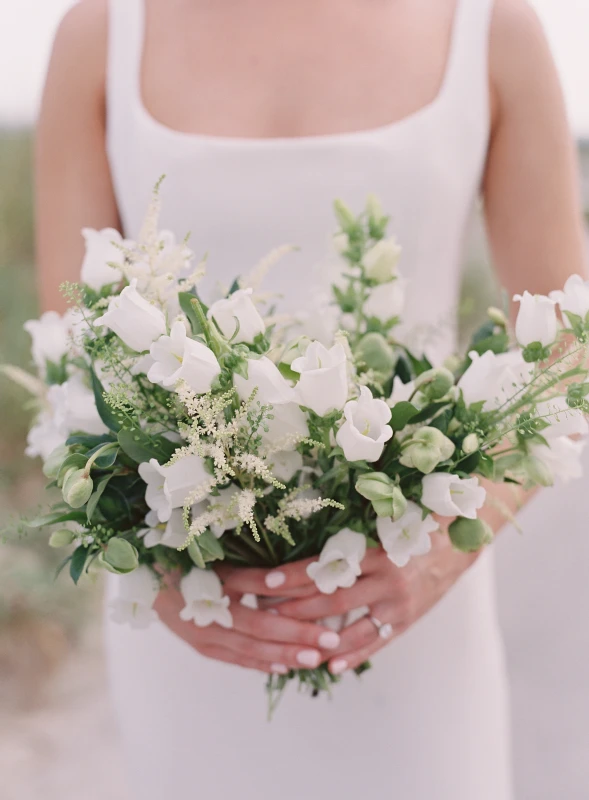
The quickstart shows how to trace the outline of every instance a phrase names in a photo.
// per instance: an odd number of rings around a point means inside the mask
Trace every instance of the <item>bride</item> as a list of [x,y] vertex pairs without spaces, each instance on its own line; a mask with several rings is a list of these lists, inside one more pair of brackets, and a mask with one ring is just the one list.
[[[411,327],[437,330],[425,345],[441,356],[452,351],[462,240],[475,202],[481,193],[499,279],[510,294],[523,289],[546,293],[585,268],[574,154],[555,70],[538,20],[524,0],[109,0],[82,0],[65,18],[57,36],[43,102],[37,149],[38,246],[42,302],[51,309],[64,305],[55,288],[64,280],[77,280],[82,256],[81,227],[116,228],[136,236],[154,182],[165,172],[163,224],[181,234],[192,230],[191,248],[211,252],[204,296],[219,282],[226,284],[276,245],[291,242],[302,247],[271,275],[269,288],[284,295],[284,306],[307,304],[328,280],[326,263],[332,200],[338,196],[358,211],[371,191],[380,197],[403,248],[402,271],[409,280],[406,316]],[[141,633],[106,625],[111,681],[135,796],[144,800],[180,797],[250,800],[371,797],[404,800],[507,800],[511,797],[509,724],[504,664],[495,606],[492,550],[477,558],[452,551],[448,537],[439,536],[431,552],[400,571],[374,550],[356,588],[316,596],[300,562],[277,571],[225,570],[222,575],[234,599],[246,593],[286,597],[278,614],[234,604],[235,629],[199,628],[179,620],[180,597],[172,588],[162,592],[157,604],[161,623]],[[261,674],[324,662],[345,678],[332,703],[287,693],[272,725],[265,722]],[[315,621],[365,606],[394,632],[386,642],[368,615],[337,634]],[[346,673],[370,656],[375,668],[360,681]],[[491,504],[486,517],[498,532],[503,519]]]

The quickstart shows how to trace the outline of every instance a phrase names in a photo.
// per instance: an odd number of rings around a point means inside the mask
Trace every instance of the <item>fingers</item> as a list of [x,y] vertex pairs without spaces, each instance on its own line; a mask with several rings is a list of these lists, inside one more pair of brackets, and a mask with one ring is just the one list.
[[314,620],[346,613],[364,605],[371,606],[386,597],[394,596],[395,589],[390,580],[390,576],[374,573],[376,574],[361,577],[351,588],[341,589],[330,595],[317,593],[307,598],[287,600],[277,606],[280,615],[292,617],[302,620]]
[[303,647],[292,644],[284,644],[259,640],[237,631],[223,629],[215,625],[208,628],[207,641],[227,648],[248,659],[252,658],[274,664],[280,664],[292,669],[303,668],[312,669],[318,667],[325,659],[319,648]]
[[[217,625],[200,628],[179,618],[179,613],[184,604],[180,593],[173,589],[164,589],[157,597],[155,607],[162,621],[173,632],[195,649],[206,655],[212,652],[212,648],[220,648],[233,652],[234,662],[247,667],[253,662],[263,662],[267,665],[274,665],[273,672],[299,668],[314,669],[325,660],[318,641],[323,634],[329,634],[328,638],[323,637],[323,647],[330,644],[332,649],[339,644],[339,637],[327,628],[283,619],[287,633],[279,634],[281,618],[264,611],[253,611],[233,602],[231,609],[237,622],[236,629],[224,629]],[[270,631],[271,635],[293,637],[293,642],[266,641],[244,633],[243,628],[256,632]],[[302,636],[304,641],[298,644],[297,636]],[[260,620],[254,619],[259,614]]]
[[242,594],[252,593],[257,595],[276,596],[303,596],[311,594],[316,591],[315,585],[308,576],[306,571],[307,567],[314,559],[306,559],[272,569],[252,568],[236,568],[222,564],[217,567],[216,571],[223,581],[226,591]]
[[200,651],[203,656],[224,662],[234,664],[243,668],[256,670],[268,674],[285,674],[289,671],[286,666],[279,664],[270,664],[266,662],[238,655],[235,652],[217,645],[209,645],[203,647]]
[[[333,653],[329,661],[328,667],[331,673],[336,675],[348,670],[353,670],[369,659],[373,654],[400,636],[408,626],[407,622],[400,617],[398,607],[390,601],[385,601],[373,605],[370,614],[342,631],[340,647]],[[380,634],[389,632],[384,627],[379,630],[378,626],[372,621],[371,617],[375,617],[383,626],[389,624],[393,628],[387,637]]]
[[234,624],[234,629],[257,639],[283,643],[293,643],[332,651],[340,645],[340,637],[337,633],[322,625],[309,622],[304,622],[273,614],[266,611],[253,610],[238,604],[232,604],[231,608]]

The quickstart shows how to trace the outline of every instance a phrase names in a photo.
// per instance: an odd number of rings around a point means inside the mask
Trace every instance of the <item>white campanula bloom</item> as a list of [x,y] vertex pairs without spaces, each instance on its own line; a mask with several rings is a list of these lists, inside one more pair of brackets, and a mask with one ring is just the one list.
[[62,427],[57,425],[53,414],[45,409],[37,418],[35,423],[28,433],[25,454],[32,458],[39,456],[45,461],[55,449],[64,444],[68,436],[67,431],[64,431]]
[[209,526],[212,533],[219,539],[226,531],[235,529],[242,521],[238,513],[238,498],[241,494],[241,490],[239,486],[232,484],[229,487],[218,490],[218,495],[209,497],[210,504],[208,508],[216,511],[218,515],[217,521]]
[[120,294],[111,298],[107,312],[96,320],[94,324],[106,326],[116,333],[127,346],[138,352],[143,352],[149,350],[153,342],[166,333],[166,321],[163,312],[144,298],[137,290],[137,281],[135,278],[129,286],[125,287]]
[[332,411],[343,409],[348,396],[347,357],[343,345],[338,343],[328,349],[319,342],[315,341],[308,346],[305,355],[294,360],[292,364],[292,369],[300,374],[296,389],[297,400],[301,405],[310,409],[321,417]]
[[525,363],[521,351],[517,350],[499,354],[488,351],[481,355],[474,351],[470,352],[471,363],[460,379],[457,385],[462,392],[464,402],[468,406],[478,402],[484,402],[483,409],[488,410],[499,407],[519,392],[522,387],[529,383],[533,374],[533,364]]
[[424,516],[421,508],[412,501],[408,501],[406,511],[396,522],[390,517],[378,517],[376,522],[377,532],[383,547],[391,561],[398,567],[405,567],[412,556],[423,555],[429,552],[431,548],[431,541],[430,534],[440,527],[431,515]]
[[370,289],[368,298],[364,304],[363,308],[364,314],[368,317],[376,317],[380,322],[384,323],[394,317],[399,317],[404,310],[406,281],[403,278],[399,277],[389,282],[378,285]]
[[208,318],[214,320],[223,335],[234,343],[252,343],[257,335],[265,333],[265,324],[252,299],[253,289],[239,289],[226,298],[221,299],[212,304],[208,312]]
[[292,402],[283,404],[273,404],[271,413],[272,419],[266,419],[265,424],[268,430],[260,430],[263,441],[268,444],[282,443],[281,449],[295,449],[297,438],[309,436],[309,431],[307,417],[297,403]]
[[195,567],[180,581],[180,591],[186,604],[180,613],[180,618],[185,621],[193,621],[199,627],[205,627],[215,623],[225,628],[233,628],[233,618],[229,608],[230,598],[223,594],[223,588],[219,578],[214,571],[199,569]]
[[295,450],[289,451],[280,451],[272,454],[265,459],[269,462],[271,471],[275,478],[285,483],[291,480],[297,472],[301,470],[303,466],[303,458],[301,454]]
[[165,335],[161,337],[151,345],[150,354],[154,362],[147,373],[148,380],[168,388],[172,388],[182,379],[194,391],[201,394],[210,390],[213,382],[221,371],[219,364],[213,352],[201,342],[193,339],[188,336],[185,324],[181,321],[177,321],[172,326],[170,336]]
[[366,539],[363,535],[346,528],[329,538],[323,548],[318,560],[310,564],[307,568],[307,574],[315,583],[320,592],[327,594],[332,594],[339,588],[351,588],[361,574],[361,563],[366,553]]
[[448,473],[434,473],[423,477],[422,483],[422,501],[424,506],[439,515],[448,517],[457,516],[473,519],[477,518],[477,511],[483,506],[486,496],[486,490],[479,485],[478,477],[462,479],[456,475]]
[[55,384],[49,387],[47,394],[47,400],[52,411],[55,426],[65,434],[65,438],[74,431],[82,431],[86,433],[99,435],[108,432],[108,428],[102,421],[97,410],[93,391],[85,384],[81,374],[77,373],[62,384]]
[[551,426],[542,430],[541,435],[548,440],[563,436],[586,435],[589,431],[589,426],[584,414],[580,409],[573,409],[569,407],[566,397],[560,396],[537,404],[535,413]]
[[[86,249],[81,269],[81,282],[96,290],[100,290],[104,285],[121,282],[122,276],[122,268],[125,257],[120,247],[130,248],[133,243],[125,241],[119,232],[111,228],[107,228],[100,231],[88,228],[83,228],[82,233],[85,241]],[[120,269],[110,265],[110,263],[120,265]]]
[[583,468],[581,457],[586,444],[586,440],[576,441],[566,436],[559,436],[548,440],[548,445],[537,443],[530,444],[529,453],[539,464],[539,471],[543,476],[543,480],[535,479],[543,485],[551,485],[557,482],[565,483],[570,480],[579,478],[583,476]]
[[167,522],[171,517],[173,509],[182,507],[187,497],[193,490],[207,482],[211,478],[205,468],[205,462],[198,455],[190,455],[180,459],[170,466],[161,466],[156,459],[152,459],[139,465],[138,470],[140,477],[147,483],[146,494],[146,502],[150,509],[154,510],[161,522]]
[[124,575],[120,575],[115,578],[119,594],[110,602],[111,620],[117,623],[127,624],[136,629],[145,629],[154,621],[158,619],[157,612],[152,608],[159,591],[159,586],[157,578],[147,566],[139,566],[136,570]]
[[263,404],[280,405],[295,402],[295,394],[293,389],[282,375],[276,365],[266,356],[259,359],[248,359],[247,363],[248,375],[247,379],[236,373],[234,375],[234,385],[241,400],[246,401],[251,395],[253,391],[257,386],[256,400]]
[[402,250],[395,237],[392,237],[378,242],[365,253],[362,261],[365,271],[366,277],[379,283],[386,283],[392,280],[396,273]]
[[558,304],[562,312],[569,312],[579,316],[584,319],[589,311],[589,281],[585,280],[578,274],[569,277],[566,282],[563,291],[554,291],[550,293],[549,297]]
[[305,310],[297,313],[296,317],[304,338],[321,342],[326,348],[333,345],[335,335],[340,325],[340,309],[335,305],[331,296],[317,288],[312,288]]
[[557,336],[558,325],[554,299],[541,295],[533,295],[526,290],[522,295],[515,295],[513,299],[521,305],[517,316],[515,330],[517,342],[524,347],[539,342],[543,347],[553,344]]
[[137,534],[139,538],[143,538],[144,545],[149,548],[161,545],[176,549],[182,547],[186,541],[188,533],[184,525],[183,516],[183,510],[179,508],[173,510],[169,519],[166,524],[160,522],[156,511],[152,510],[146,515],[145,522],[147,527],[139,531]]
[[57,365],[69,350],[70,338],[75,317],[71,312],[67,312],[63,316],[54,311],[47,311],[37,320],[26,321],[23,327],[30,334],[32,341],[32,352],[33,360],[41,375],[45,374],[47,360]]
[[392,428],[387,424],[391,417],[391,411],[385,401],[378,399],[374,399],[369,388],[364,386],[360,390],[360,397],[345,404],[344,411],[345,422],[336,434],[336,442],[343,449],[345,458],[349,461],[362,461],[373,462],[378,460],[382,454],[386,442],[390,440],[393,434]]
[[392,407],[399,402],[408,402],[410,401],[417,406],[417,401],[419,397],[419,393],[417,393],[413,396],[416,390],[415,381],[410,381],[404,384],[399,376],[395,376],[393,382],[392,391],[390,396],[387,401],[387,404]]

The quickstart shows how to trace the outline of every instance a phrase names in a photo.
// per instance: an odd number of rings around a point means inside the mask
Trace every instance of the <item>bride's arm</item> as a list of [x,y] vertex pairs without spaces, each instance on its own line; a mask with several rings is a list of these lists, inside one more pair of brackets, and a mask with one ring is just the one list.
[[[486,214],[499,279],[511,294],[526,289],[541,294],[560,287],[571,274],[585,272],[586,260],[576,158],[564,108],[562,93],[548,46],[537,17],[524,0],[497,0],[492,27],[490,68],[493,100],[493,127],[484,187]],[[374,618],[392,625],[394,640],[436,604],[478,557],[454,551],[447,535],[432,535],[432,552],[412,559],[404,569],[395,568],[381,549],[369,550],[362,566],[363,577],[354,587],[329,596],[318,594],[281,603],[279,613],[303,620],[318,619],[368,605]],[[357,667],[385,644],[378,636],[375,625],[366,617],[343,631],[341,645],[335,652],[327,655],[332,673]],[[497,533],[506,521],[501,506],[515,512],[528,498],[506,485],[486,484],[492,499],[481,515]],[[237,570],[223,573],[228,590],[264,593],[266,573]],[[280,594],[286,596],[299,583],[290,575],[294,565],[282,567]],[[443,528],[451,520],[441,520]]]
[[[58,289],[62,281],[78,281],[83,254],[83,240],[80,232],[83,227],[103,228],[120,226],[105,148],[105,72],[107,31],[106,0],[84,0],[67,14],[57,34],[47,78],[37,136],[36,161],[37,260],[40,298],[43,309],[63,310],[66,304]],[[175,633],[204,655],[266,672],[278,671],[301,666],[301,659],[320,659],[319,645],[337,645],[337,636],[323,626],[294,620],[285,627],[284,622],[268,612],[243,608],[236,597],[232,609],[236,630],[228,631],[217,626],[201,629],[180,620],[179,613],[184,604],[178,591],[171,587],[161,593],[157,603],[160,618]]]

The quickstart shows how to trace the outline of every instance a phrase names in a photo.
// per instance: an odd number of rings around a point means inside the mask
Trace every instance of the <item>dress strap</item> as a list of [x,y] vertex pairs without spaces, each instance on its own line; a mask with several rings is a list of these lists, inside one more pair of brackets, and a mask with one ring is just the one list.
[[134,108],[140,93],[140,75],[144,35],[144,0],[109,0],[109,32],[107,74],[107,108],[109,113],[115,117]]
[[482,112],[487,122],[490,114],[489,82],[489,42],[490,26],[495,0],[457,0],[453,36],[444,90],[448,106],[453,107],[458,103],[463,109],[467,104],[473,111]]

